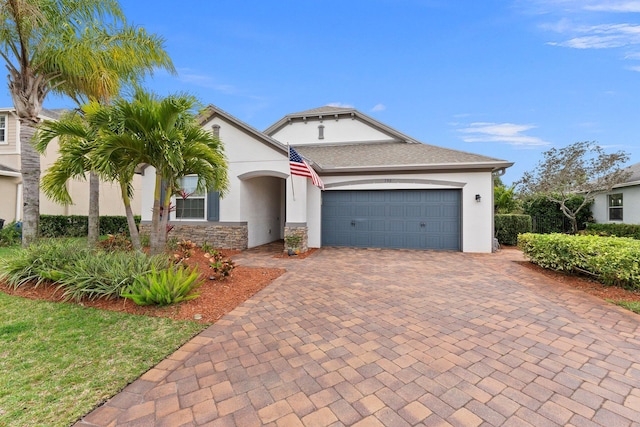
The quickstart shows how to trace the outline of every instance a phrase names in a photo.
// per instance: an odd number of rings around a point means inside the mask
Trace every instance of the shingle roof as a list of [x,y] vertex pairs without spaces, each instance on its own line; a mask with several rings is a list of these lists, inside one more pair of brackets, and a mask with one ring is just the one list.
[[637,164],[630,165],[629,167],[625,168],[625,171],[631,172],[631,174],[625,181],[625,183],[640,182],[640,163],[635,163]]
[[354,111],[357,111],[353,108],[340,107],[327,105],[320,107],[311,109],[300,112],[288,114],[288,116],[294,116],[315,115],[322,114],[341,113]]
[[446,169],[497,169],[509,167],[514,164],[503,160],[441,147],[419,143],[415,144],[399,143],[380,143],[372,144],[330,145],[325,146],[315,145],[295,146],[296,150],[315,165],[322,172],[341,172],[367,170],[387,170]]

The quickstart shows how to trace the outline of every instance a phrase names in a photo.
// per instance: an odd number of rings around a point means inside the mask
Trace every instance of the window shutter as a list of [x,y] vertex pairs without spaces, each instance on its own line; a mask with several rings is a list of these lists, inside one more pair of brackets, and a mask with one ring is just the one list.
[[209,191],[207,194],[207,221],[219,221],[219,192],[215,191]]

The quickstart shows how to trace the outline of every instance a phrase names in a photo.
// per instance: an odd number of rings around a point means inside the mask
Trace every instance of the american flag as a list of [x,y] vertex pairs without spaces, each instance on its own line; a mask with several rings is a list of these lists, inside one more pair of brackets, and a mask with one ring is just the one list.
[[311,179],[313,184],[314,185],[324,190],[324,184],[320,178],[310,165],[300,155],[293,147],[290,147],[290,170],[292,175],[296,175],[306,177]]

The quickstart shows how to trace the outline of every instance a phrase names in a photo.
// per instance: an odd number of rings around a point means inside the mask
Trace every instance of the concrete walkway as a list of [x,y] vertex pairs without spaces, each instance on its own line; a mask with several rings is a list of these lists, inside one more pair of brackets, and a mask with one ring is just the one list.
[[242,265],[285,266],[289,272],[199,335],[76,425],[81,426],[378,426],[448,425],[459,426],[640,426],[640,316],[564,286],[519,264],[520,254],[512,249],[486,255],[435,252],[325,248],[303,260],[275,259],[263,251],[246,251],[236,258]]

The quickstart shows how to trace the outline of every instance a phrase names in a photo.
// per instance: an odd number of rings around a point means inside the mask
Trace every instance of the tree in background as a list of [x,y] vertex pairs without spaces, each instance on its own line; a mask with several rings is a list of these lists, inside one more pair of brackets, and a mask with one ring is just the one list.
[[162,46],[161,40],[127,25],[117,0],[1,0],[0,5],[0,55],[4,60],[9,71],[9,88],[17,115],[21,124],[20,140],[21,150],[21,171],[24,188],[23,219],[23,246],[27,246],[38,237],[39,223],[39,201],[40,157],[32,145],[32,141],[46,95],[52,91],[67,95],[79,103],[82,97],[89,99],[104,99],[117,93],[122,84],[132,79],[139,74],[141,69],[148,70],[159,64],[171,65],[164,51],[150,49],[153,53],[147,56],[136,56],[136,52],[142,52],[152,46]]
[[[585,141],[575,143],[559,149],[553,148],[543,153],[544,160],[540,162],[534,171],[526,172],[518,183],[520,191],[524,197],[544,196],[547,200],[557,203],[565,216],[570,219],[573,233],[578,232],[578,223],[577,216],[581,210],[588,206],[593,202],[595,195],[610,191],[615,185],[625,181],[629,174],[622,169],[623,164],[628,160],[628,154],[622,151],[608,154],[599,146],[592,142]],[[577,195],[583,196],[582,202],[570,206],[569,201]]]
[[504,184],[499,176],[494,176],[494,213],[499,214],[506,214],[515,213],[520,211],[520,205],[515,188],[515,185],[508,187]]

